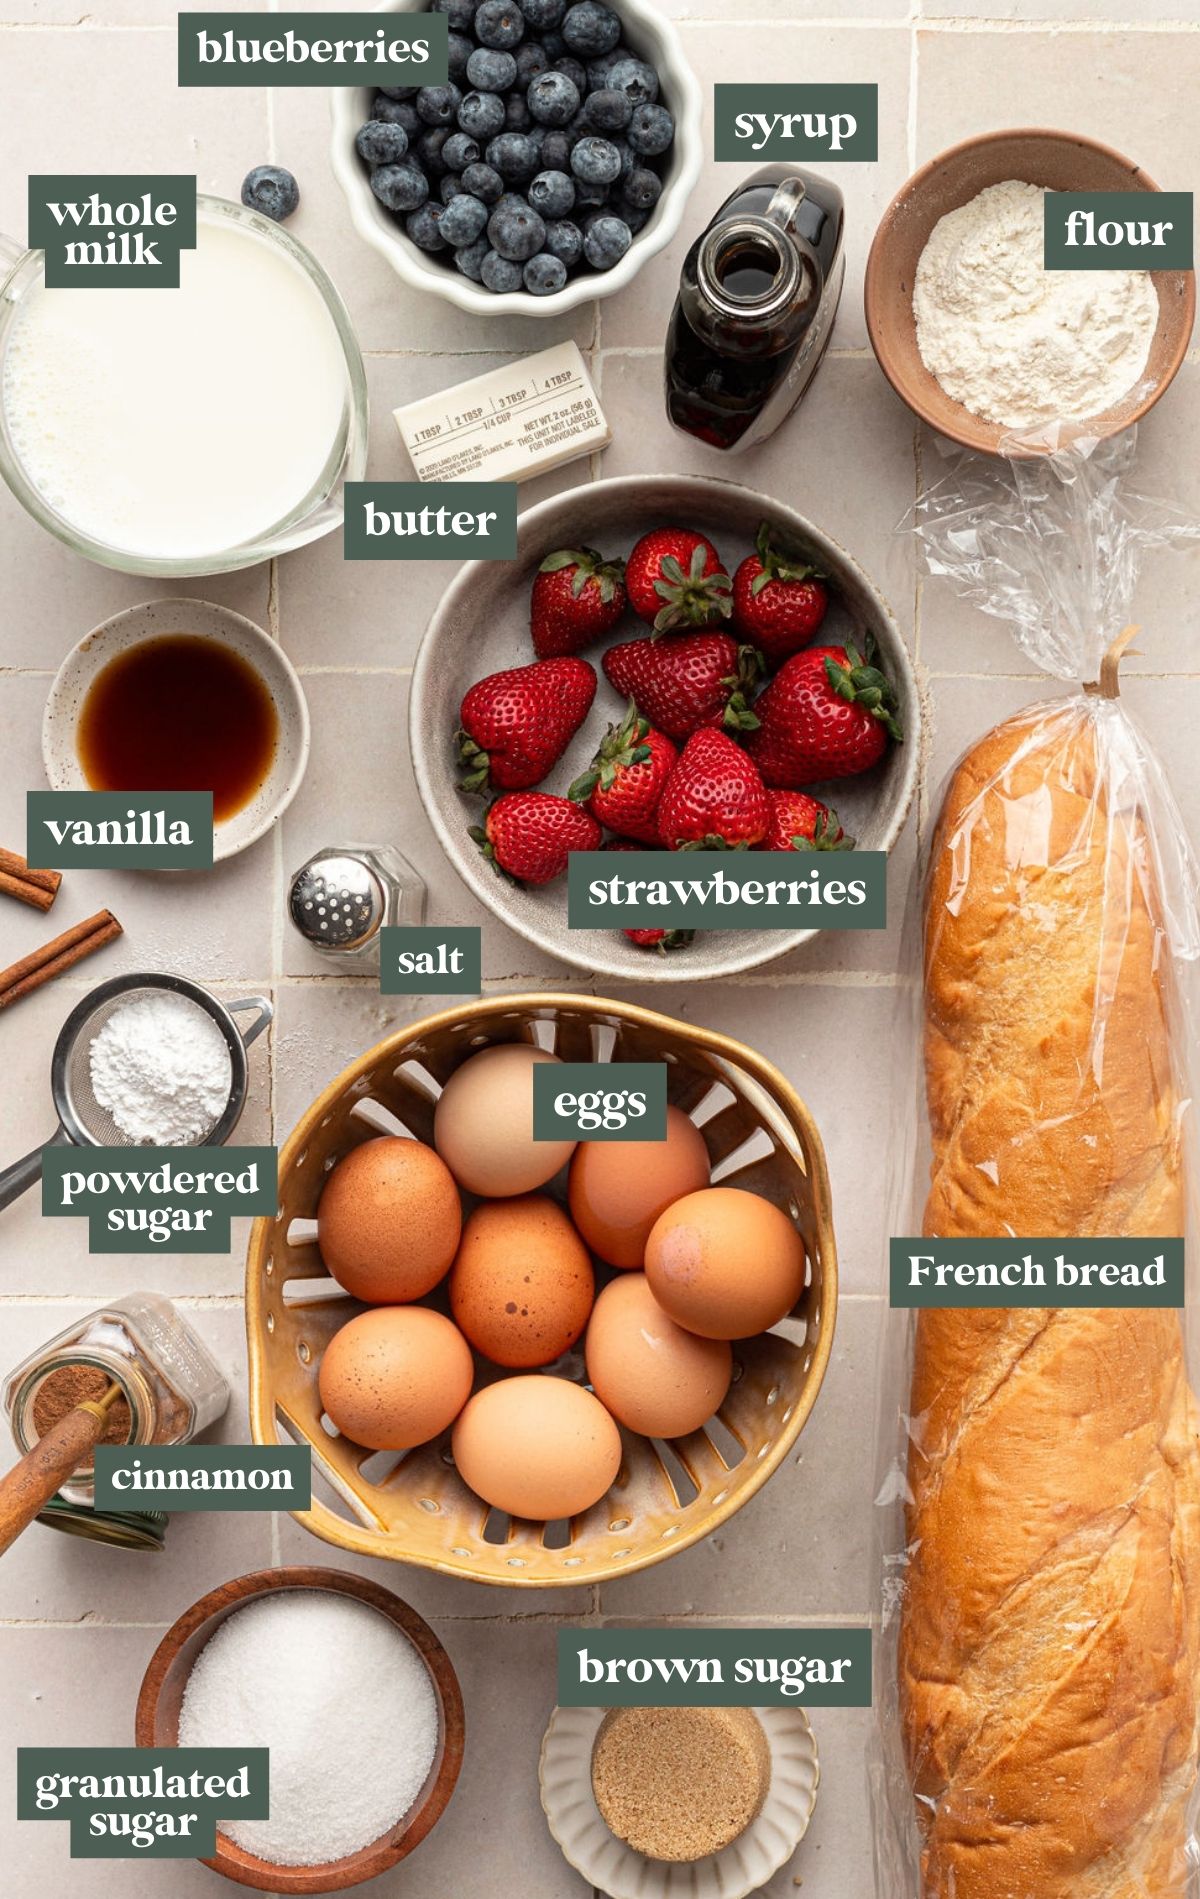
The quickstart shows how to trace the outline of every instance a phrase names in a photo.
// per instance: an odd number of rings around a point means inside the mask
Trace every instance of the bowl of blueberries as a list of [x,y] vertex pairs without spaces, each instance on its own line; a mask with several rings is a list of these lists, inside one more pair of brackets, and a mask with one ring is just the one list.
[[700,92],[674,30],[649,0],[420,0],[385,0],[384,10],[441,12],[449,16],[449,83],[419,87],[333,89],[333,166],[360,234],[383,254],[403,280],[476,313],[554,314],[621,288],[676,232],[700,167]]

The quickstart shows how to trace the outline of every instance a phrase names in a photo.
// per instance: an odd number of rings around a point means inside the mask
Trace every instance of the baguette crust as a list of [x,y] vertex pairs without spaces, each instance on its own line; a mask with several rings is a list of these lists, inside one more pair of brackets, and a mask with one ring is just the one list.
[[[1200,1605],[1200,1450],[1175,1311],[1106,1309],[929,1309],[918,1314],[911,1408],[907,1574],[899,1647],[901,1721],[922,1838],[924,1899],[1184,1899],[1187,1808],[1196,1775]],[[1150,852],[1140,818],[1111,814],[1097,764],[1094,723],[1075,703],[1022,713],[983,738],[956,771],[935,836],[926,913],[926,1061],[933,1167],[924,1230],[932,1236],[1180,1235],[1184,1219],[1180,1144]]]

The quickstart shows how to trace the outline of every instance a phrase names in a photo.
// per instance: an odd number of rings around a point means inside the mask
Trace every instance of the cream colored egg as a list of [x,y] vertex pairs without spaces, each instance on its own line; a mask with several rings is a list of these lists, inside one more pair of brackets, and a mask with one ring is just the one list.
[[570,1517],[585,1511],[605,1495],[619,1472],[622,1452],[618,1426],[599,1400],[584,1388],[556,1377],[533,1374],[504,1379],[477,1392],[457,1419],[452,1440],[455,1463],[462,1478],[483,1501],[512,1516],[543,1522]]
[[598,1296],[588,1328],[585,1349],[588,1376],[598,1397],[619,1422],[636,1433],[669,1440],[698,1429],[715,1413],[727,1394],[732,1374],[732,1347],[723,1339],[703,1338],[679,1326],[658,1304],[643,1273],[615,1278]]
[[525,1043],[496,1044],[473,1055],[451,1075],[439,1099],[435,1114],[434,1145],[460,1186],[484,1198],[500,1198],[532,1192],[549,1181],[569,1159],[576,1144],[572,1141],[535,1141],[533,1135],[533,1070],[540,1065],[558,1062],[556,1056]]

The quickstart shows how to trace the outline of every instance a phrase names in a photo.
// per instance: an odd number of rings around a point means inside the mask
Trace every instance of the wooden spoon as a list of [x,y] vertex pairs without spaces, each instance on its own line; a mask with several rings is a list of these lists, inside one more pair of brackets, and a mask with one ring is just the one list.
[[123,1393],[122,1387],[114,1381],[99,1400],[82,1400],[50,1429],[0,1481],[0,1554],[4,1553],[36,1517],[65,1480],[87,1460],[104,1430],[109,1408]]

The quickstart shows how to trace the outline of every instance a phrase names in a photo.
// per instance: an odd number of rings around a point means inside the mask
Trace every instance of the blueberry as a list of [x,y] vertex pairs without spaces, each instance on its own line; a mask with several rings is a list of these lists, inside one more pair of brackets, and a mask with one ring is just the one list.
[[588,74],[582,63],[568,52],[556,59],[554,69],[569,77],[575,86],[581,100],[588,89]]
[[571,50],[586,57],[594,57],[614,49],[621,38],[621,25],[618,15],[609,7],[596,0],[579,0],[565,14],[562,25],[564,39]]
[[567,267],[558,257],[544,251],[538,253],[525,264],[523,272],[524,287],[533,295],[542,296],[555,294],[565,286],[567,279]]
[[504,193],[503,181],[499,173],[490,165],[480,162],[468,166],[461,175],[461,183],[466,190],[486,205],[495,204]]
[[469,60],[474,48],[474,42],[464,34],[452,32],[448,35],[448,70],[449,78],[454,81],[463,81]]
[[445,213],[444,207],[431,201],[410,213],[405,222],[405,230],[410,239],[422,249],[433,252],[447,248],[440,234],[440,222]]
[[443,240],[454,248],[474,243],[481,237],[488,222],[488,211],[485,205],[465,191],[461,191],[446,208],[439,226],[439,233]]
[[511,49],[520,43],[525,33],[525,19],[521,7],[512,0],[482,0],[475,14],[474,23],[475,36],[481,46],[490,48]]
[[649,211],[624,205],[622,209],[622,216],[632,235],[635,235],[643,229],[650,217]]
[[630,121],[633,110],[633,104],[625,93],[615,89],[606,88],[593,91],[588,97],[584,109],[590,126],[600,133],[615,133],[623,131]]
[[447,169],[441,156],[444,146],[451,134],[450,127],[427,127],[418,137],[410,154],[433,178],[440,177]]
[[525,96],[518,91],[508,93],[505,101],[506,113],[506,129],[513,132],[524,132],[529,130],[533,121]]
[[405,157],[408,147],[408,135],[402,126],[372,119],[362,126],[356,137],[356,148],[360,156],[370,165],[384,165],[397,162]]
[[548,170],[565,171],[569,169],[569,161],[572,145],[570,140],[563,131],[551,128],[542,128],[544,132],[540,148],[540,154],[543,167]]
[[244,179],[241,190],[242,204],[277,222],[285,220],[297,209],[300,197],[298,185],[293,175],[286,169],[272,165],[261,165],[251,170]]
[[482,237],[473,244],[458,248],[453,255],[453,261],[456,268],[474,282],[482,282],[482,264],[490,249],[486,237]]
[[584,253],[588,262],[599,271],[613,268],[628,251],[633,236],[627,223],[618,217],[609,215],[598,218],[584,236]]
[[674,138],[674,120],[668,109],[658,104],[647,103],[636,106],[627,133],[628,140],[634,151],[644,156],[658,155],[667,150]]
[[448,205],[454,197],[463,193],[464,189],[459,177],[455,174],[448,172],[441,178],[438,187],[438,196],[443,206]]
[[556,28],[560,23],[566,9],[566,0],[520,0],[527,27],[536,31]]
[[517,63],[512,54],[505,51],[479,47],[472,53],[467,65],[467,78],[472,86],[482,91],[498,94],[506,94],[513,86],[517,77]]
[[548,69],[550,62],[542,47],[535,42],[530,41],[521,46],[516,55],[517,78],[515,83],[520,90],[526,91],[532,80]]
[[493,211],[487,225],[488,236],[494,250],[503,257],[518,262],[526,261],[542,249],[545,235],[545,223],[535,210],[523,203],[513,204],[502,200]]
[[469,31],[473,25],[478,0],[429,0],[427,11],[447,14],[449,26],[452,30],[463,32]]
[[458,86],[450,84],[422,87],[417,93],[416,104],[419,115],[426,124],[433,126],[445,126],[454,121],[463,96]]
[[551,66],[555,66],[566,53],[566,46],[561,34],[555,30],[544,34],[542,38],[542,45]]
[[613,188],[609,183],[596,183],[579,180],[576,184],[576,208],[577,212],[589,207],[593,208],[607,205]]
[[575,187],[571,178],[562,171],[544,170],[533,178],[528,187],[528,201],[535,210],[546,219],[564,218],[573,208],[575,201]]
[[547,222],[544,243],[545,250],[560,259],[570,270],[582,257],[583,244],[581,231],[575,223],[564,219]]
[[586,184],[609,184],[619,176],[621,164],[619,149],[608,140],[593,136],[584,136],[576,145],[571,154],[571,167],[576,176]]
[[451,132],[443,146],[441,155],[443,164],[452,172],[460,172],[480,158],[481,152],[477,141],[462,131]]
[[520,182],[530,179],[538,169],[538,150],[523,133],[506,132],[489,142],[485,154],[486,160],[506,181]]
[[380,92],[385,96],[397,102],[405,102],[416,98],[419,87],[411,85],[390,87],[381,87]]
[[370,183],[373,193],[388,208],[394,211],[412,211],[424,204],[429,195],[429,183],[424,173],[412,162],[379,166],[372,172]]
[[629,206],[649,212],[657,202],[662,192],[662,180],[657,174],[647,169],[637,168],[629,173],[622,183],[622,193]]
[[528,108],[534,120],[551,127],[564,127],[580,109],[581,94],[573,79],[567,74],[554,69],[536,77],[531,83],[526,94]]
[[624,92],[634,106],[646,103],[653,103],[658,99],[659,81],[656,71],[646,62],[631,55],[624,54],[610,67],[606,82],[608,87]]
[[505,126],[505,109],[503,101],[491,92],[471,91],[466,94],[458,110],[457,121],[461,130],[477,140],[484,141],[496,135]]
[[503,257],[494,250],[488,250],[481,263],[481,280],[487,289],[495,293],[501,293],[519,290],[522,284],[522,271],[520,265]]
[[609,84],[609,75],[612,69],[625,55],[624,49],[619,48],[607,52],[594,59],[589,60],[587,64],[587,83],[589,92],[607,88]]
[[372,120],[401,126],[411,138],[416,136],[422,128],[422,123],[414,105],[410,101],[398,102],[380,92],[374,99],[372,109]]
[[619,152],[621,160],[621,170],[619,176],[619,181],[622,185],[634,170],[643,169],[642,161],[624,138],[615,138],[613,141]]

